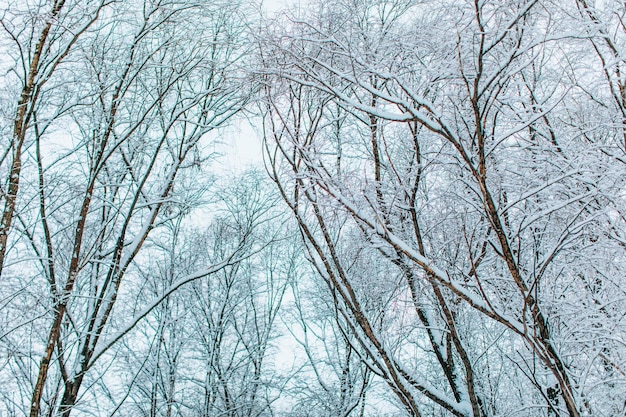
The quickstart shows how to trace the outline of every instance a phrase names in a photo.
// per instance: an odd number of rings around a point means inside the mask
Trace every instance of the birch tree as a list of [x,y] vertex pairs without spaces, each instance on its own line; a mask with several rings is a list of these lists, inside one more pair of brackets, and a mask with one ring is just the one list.
[[39,114],[40,123],[50,124],[75,104],[74,100],[66,101],[63,96],[64,84],[68,79],[63,77],[71,74],[71,61],[78,42],[108,8],[110,1],[98,1],[82,5],[81,2],[60,0],[46,3],[39,2],[33,5],[11,2],[3,9],[0,23],[4,32],[5,51],[10,67],[7,72],[7,81],[17,83],[17,89],[6,86],[13,95],[5,100],[11,110],[4,116],[10,119],[11,130],[4,133],[10,138],[3,150],[0,162],[5,170],[6,179],[2,188],[3,211],[0,226],[0,276],[4,265],[10,231],[16,212],[16,207],[22,173],[23,155],[32,144],[34,135],[39,135],[33,130]]
[[[4,268],[4,294],[13,294],[3,300],[7,320],[3,324],[3,342],[11,354],[36,359],[37,366],[29,365],[18,384],[20,393],[31,390],[30,415],[69,415],[79,399],[83,382],[105,353],[143,317],[143,313],[125,323],[115,320],[117,303],[132,286],[141,285],[133,268],[150,250],[146,242],[171,220],[184,217],[206,198],[206,185],[201,168],[211,159],[206,147],[209,133],[228,122],[247,100],[246,90],[239,84],[237,67],[242,48],[242,25],[237,4],[150,1],[140,2],[128,1],[107,11],[97,25],[80,24],[81,36],[64,43],[58,57],[39,61],[48,72],[30,72],[31,77],[45,77],[71,50],[73,80],[63,96],[58,94],[38,113],[30,91],[23,95],[29,106],[22,136],[15,136],[11,160],[22,167],[19,176],[13,167],[11,178],[28,178],[28,191],[22,186],[23,202],[20,215],[22,243],[15,247],[11,269]],[[250,254],[254,245],[246,240],[257,224],[251,220],[230,253],[174,282],[169,291],[233,264]],[[59,23],[59,33],[50,38],[57,42],[77,31],[59,20],[63,5],[61,1],[44,25],[44,33]],[[95,19],[91,1],[73,5],[67,17],[72,24],[87,19],[79,11]],[[8,231],[17,189],[10,185],[4,226]],[[25,351],[12,352],[26,333],[39,332]],[[17,323],[11,319],[28,304],[35,310]],[[45,37],[35,49],[50,48]],[[26,136],[33,145],[24,148]],[[153,307],[168,296],[155,299]]]

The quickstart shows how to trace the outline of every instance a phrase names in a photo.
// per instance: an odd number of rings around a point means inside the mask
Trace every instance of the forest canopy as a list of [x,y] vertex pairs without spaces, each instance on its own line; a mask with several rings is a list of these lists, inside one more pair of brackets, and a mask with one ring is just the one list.
[[[626,416],[626,8],[622,0],[313,0],[282,8],[241,0],[6,0],[0,3],[0,129],[3,137],[0,160],[0,416],[300,417],[431,416],[451,417]],[[232,167],[243,153],[254,153],[255,165]]]

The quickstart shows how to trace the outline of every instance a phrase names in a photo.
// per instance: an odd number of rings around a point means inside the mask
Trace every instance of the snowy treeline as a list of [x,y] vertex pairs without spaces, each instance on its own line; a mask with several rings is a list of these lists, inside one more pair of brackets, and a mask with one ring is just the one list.
[[[0,127],[2,138],[0,168],[0,416],[216,416],[456,416],[460,417],[625,416],[626,410],[626,7],[622,0],[362,0],[314,1],[268,14],[263,6],[249,1],[147,0],[4,0],[0,5]],[[237,127],[252,122],[263,151],[257,168],[227,170],[222,153]]]

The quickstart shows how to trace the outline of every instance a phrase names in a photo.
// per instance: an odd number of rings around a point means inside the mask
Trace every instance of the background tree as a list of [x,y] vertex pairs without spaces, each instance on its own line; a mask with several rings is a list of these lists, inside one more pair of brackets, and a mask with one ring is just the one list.
[[[327,282],[322,282],[309,275],[314,273],[301,255],[296,258],[300,261],[295,265],[297,273],[290,283],[290,292],[294,302],[284,307],[282,316],[294,344],[289,350],[293,355],[293,364],[295,371],[282,395],[291,402],[292,406],[287,414],[291,416],[324,416],[328,415],[347,416],[373,415],[385,406],[374,407],[368,399],[372,391],[372,373],[359,356],[358,341],[353,336],[349,326],[342,317],[336,304],[337,296]],[[300,245],[294,246],[300,250],[306,250]]]
[[[116,395],[117,403],[128,397],[120,407],[120,413],[129,415],[258,416],[268,414],[277,395],[277,382],[272,363],[272,343],[278,332],[274,323],[284,294],[287,260],[278,252],[282,241],[283,228],[279,225],[283,217],[272,206],[276,198],[257,172],[251,172],[226,182],[216,193],[221,203],[209,230],[200,234],[191,230],[184,230],[179,222],[172,222],[170,239],[158,239],[168,244],[153,249],[150,262],[142,268],[145,283],[132,310],[139,310],[163,294],[178,280],[187,276],[203,265],[210,266],[232,253],[243,237],[238,234],[250,232],[248,222],[256,223],[261,219],[271,219],[248,238],[263,246],[263,250],[208,277],[196,280],[172,293],[159,305],[125,338],[126,346],[117,352],[125,357],[113,374],[126,382]],[[156,281],[150,277],[162,277]]]

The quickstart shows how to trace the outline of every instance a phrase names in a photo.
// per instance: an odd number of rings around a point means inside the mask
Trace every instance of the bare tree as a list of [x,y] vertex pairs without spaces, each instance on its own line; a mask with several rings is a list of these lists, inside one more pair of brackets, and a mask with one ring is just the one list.
[[10,71],[11,75],[10,80],[17,83],[21,91],[15,99],[11,136],[7,146],[3,151],[0,163],[7,166],[6,180],[3,184],[2,195],[4,206],[0,226],[0,275],[4,265],[9,235],[15,212],[22,174],[23,154],[33,143],[33,137],[39,133],[34,132],[38,114],[40,123],[49,124],[58,118],[74,104],[72,101],[63,103],[59,106],[50,104],[61,99],[58,90],[62,90],[62,83],[69,81],[63,76],[72,71],[65,61],[71,60],[77,43],[90,29],[110,3],[109,1],[98,1],[83,5],[76,1],[57,0],[49,3],[30,5],[22,5],[16,2],[3,9],[0,22],[10,45],[5,52],[15,62]]
[[[283,395],[293,403],[289,416],[324,416],[328,415],[347,416],[358,416],[371,415],[374,409],[368,405],[367,396],[372,390],[372,372],[361,359],[357,342],[338,310],[332,288],[310,277],[302,279],[312,273],[302,265],[290,286],[293,298],[292,314],[282,313],[283,320],[295,344],[299,349],[293,348],[295,372]],[[298,351],[301,355],[304,359],[299,358]]]
[[[111,347],[147,313],[143,312],[115,332],[110,326],[118,299],[124,295],[125,284],[138,286],[132,266],[150,250],[146,242],[171,220],[184,217],[206,196],[189,175],[209,159],[205,149],[208,133],[223,125],[242,108],[248,97],[238,80],[240,72],[235,68],[240,56],[243,24],[234,24],[238,17],[238,4],[202,4],[194,2],[139,2],[125,2],[114,10],[109,10],[98,25],[84,26],[80,42],[73,40],[73,68],[75,83],[55,109],[46,108],[45,113],[65,113],[68,128],[62,131],[34,109],[27,124],[32,126],[34,176],[21,215],[22,233],[26,238],[16,255],[22,269],[35,277],[32,283],[48,290],[47,298],[40,298],[36,313],[25,321],[43,327],[44,340],[35,342],[29,355],[40,355],[30,403],[30,416],[40,416],[44,400],[50,414],[69,415],[77,401],[86,375]],[[249,255],[248,235],[244,232],[231,253],[173,283],[170,292],[188,282],[219,270]],[[32,327],[10,324],[3,337],[15,339]],[[24,282],[13,268],[6,289]],[[17,139],[14,161],[19,164],[23,135]],[[53,133],[66,135],[67,141],[45,142]],[[23,308],[13,298],[6,301],[9,309]],[[8,222],[14,212],[13,200],[7,201]],[[168,296],[164,296],[145,308],[146,312]],[[72,9],[91,10],[87,2]],[[257,224],[251,221],[245,225],[249,233]],[[55,15],[47,26],[60,18]]]
[[[266,56],[268,152],[275,180],[297,219],[319,274],[331,283],[346,317],[371,361],[411,415],[431,414],[429,403],[454,415],[491,415],[539,406],[545,413],[578,415],[609,410],[598,401],[616,388],[599,368],[593,379],[603,386],[601,395],[594,384],[582,385],[581,373],[600,364],[597,347],[588,344],[572,330],[581,323],[590,324],[596,335],[623,332],[619,310],[610,309],[604,325],[594,319],[597,307],[570,309],[567,305],[584,305],[602,292],[604,301],[613,307],[623,296],[622,270],[613,260],[624,258],[619,242],[599,238],[607,223],[623,231],[620,189],[625,171],[611,159],[620,152],[613,133],[599,146],[579,134],[586,121],[571,110],[582,92],[569,84],[579,69],[568,66],[568,43],[577,44],[575,37],[562,36],[554,16],[565,16],[545,2],[466,2],[421,7],[372,1],[343,3],[337,8],[320,7],[316,16],[294,21],[288,33],[278,35]],[[394,265],[404,279],[396,285],[411,304],[438,372],[425,374],[426,364],[414,364],[385,333],[380,333],[363,305],[371,298],[359,289],[360,275],[352,273],[351,264],[358,257],[348,243],[357,229],[382,262]],[[606,341],[603,355],[621,370],[623,347]],[[590,269],[585,264],[596,250],[608,264]],[[333,104],[347,110],[349,123],[335,116]],[[624,405],[617,400],[606,415],[614,414]],[[493,367],[499,368],[499,383],[491,381]],[[332,131],[340,120],[343,125],[339,135]]]
[[120,413],[155,416],[184,415],[211,416],[215,415],[250,416],[268,415],[276,395],[271,360],[271,345],[277,333],[274,324],[282,299],[286,282],[283,263],[290,261],[280,254],[283,217],[273,208],[276,198],[258,172],[252,172],[228,182],[216,192],[221,202],[210,228],[203,233],[184,230],[178,222],[172,224],[170,239],[158,239],[166,244],[151,252],[152,260],[141,269],[144,285],[132,310],[140,310],[167,291],[178,279],[183,278],[202,265],[210,266],[232,253],[242,239],[241,233],[250,233],[249,223],[267,222],[247,238],[263,249],[245,260],[204,278],[195,280],[169,296],[147,316],[126,340],[126,346],[121,351],[125,358],[117,371],[126,382],[113,403],[120,403],[127,397],[126,403],[120,406]]

